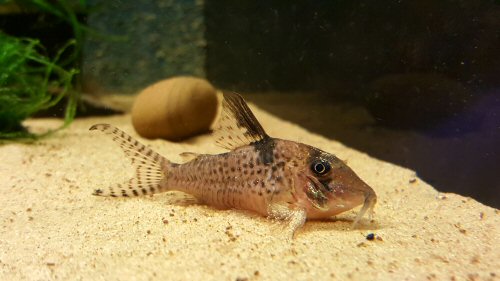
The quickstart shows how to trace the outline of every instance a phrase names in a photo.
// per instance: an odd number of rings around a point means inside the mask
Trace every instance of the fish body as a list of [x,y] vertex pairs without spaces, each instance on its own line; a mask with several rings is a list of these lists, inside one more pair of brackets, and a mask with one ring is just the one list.
[[225,93],[222,113],[215,133],[218,144],[230,150],[230,152],[214,155],[205,154],[195,155],[194,159],[183,164],[173,163],[135,140],[120,130],[107,124],[92,125],[91,130],[100,130],[112,136],[135,166],[135,177],[124,183],[111,186],[106,189],[97,189],[93,194],[103,196],[118,196],[131,197],[175,190],[192,195],[200,202],[221,209],[237,209],[248,210],[272,218],[289,221],[291,236],[309,219],[327,218],[363,204],[355,223],[361,218],[368,209],[373,209],[376,202],[376,195],[372,188],[364,182],[342,161],[335,156],[319,149],[305,144],[271,137],[267,135],[240,95]]

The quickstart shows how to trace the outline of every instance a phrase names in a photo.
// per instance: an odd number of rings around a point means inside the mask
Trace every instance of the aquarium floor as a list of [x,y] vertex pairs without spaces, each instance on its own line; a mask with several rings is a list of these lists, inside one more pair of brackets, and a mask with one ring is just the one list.
[[[128,115],[76,120],[69,128],[34,144],[9,143],[0,146],[0,220],[0,280],[270,280],[464,280],[496,280],[500,274],[500,215],[498,210],[483,205],[472,199],[449,193],[440,193],[417,177],[414,172],[389,163],[380,161],[275,117],[253,106],[257,115],[270,135],[311,144],[336,154],[347,162],[379,195],[373,222],[365,220],[361,229],[351,230],[351,224],[357,210],[342,214],[331,221],[308,221],[292,242],[286,240],[280,225],[248,213],[230,210],[223,211],[200,205],[183,206],[173,203],[180,194],[166,193],[150,197],[123,199],[94,197],[90,194],[95,189],[126,180],[132,171],[126,158],[110,139],[87,129],[94,123],[111,123],[136,136]],[[200,136],[181,143],[141,139],[145,143],[174,161],[182,161],[178,154],[184,151],[211,153],[222,152],[208,136]],[[26,122],[34,131],[58,126],[58,121],[51,119],[37,119]],[[368,233],[375,233],[375,239],[370,241],[365,238]]]

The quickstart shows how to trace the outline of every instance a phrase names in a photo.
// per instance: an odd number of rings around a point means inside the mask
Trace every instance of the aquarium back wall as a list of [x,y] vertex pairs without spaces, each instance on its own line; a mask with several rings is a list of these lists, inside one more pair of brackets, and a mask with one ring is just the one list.
[[476,89],[495,86],[500,68],[500,55],[497,50],[498,5],[490,1],[388,1],[292,1],[240,1],[236,3],[227,0],[171,1],[103,1],[89,0],[87,23],[94,32],[86,39],[84,55],[84,80],[88,86],[98,86],[103,89],[130,93],[160,79],[176,75],[192,75],[206,77],[218,87],[243,91],[311,91],[324,93],[330,96],[366,102],[373,87],[393,79],[393,74],[409,75],[396,79],[421,80],[422,84],[442,81],[446,88],[463,88],[456,98],[470,100]]
[[273,90],[292,91],[300,89],[319,91],[333,95],[363,95],[365,89],[370,83],[391,74],[436,73],[473,89],[498,84],[497,75],[500,69],[500,54],[497,50],[498,6],[491,1],[428,1],[350,1],[346,0],[328,1],[240,1],[236,4],[228,0],[207,0],[205,6],[207,53],[207,77],[219,86],[247,91],[258,90]]
[[90,12],[87,19],[87,25],[96,32],[89,35],[85,45],[83,64],[84,83],[87,91],[92,92],[110,92],[126,94],[131,94],[153,82],[175,75],[183,75],[206,76],[204,67],[206,42],[204,35],[205,31],[203,9],[203,1],[147,0],[137,0],[105,1],[89,0]]

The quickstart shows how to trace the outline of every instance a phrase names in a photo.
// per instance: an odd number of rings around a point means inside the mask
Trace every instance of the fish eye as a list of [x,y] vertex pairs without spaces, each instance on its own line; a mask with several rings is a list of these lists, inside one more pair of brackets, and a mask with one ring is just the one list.
[[319,175],[323,175],[329,172],[331,168],[330,164],[327,162],[321,161],[317,161],[319,162],[314,162],[311,166],[311,170],[312,168],[313,172]]

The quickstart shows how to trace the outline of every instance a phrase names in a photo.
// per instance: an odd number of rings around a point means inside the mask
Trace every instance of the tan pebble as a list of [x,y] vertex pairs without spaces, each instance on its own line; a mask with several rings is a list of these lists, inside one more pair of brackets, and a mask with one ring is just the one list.
[[216,115],[218,103],[216,90],[210,83],[203,79],[191,77],[176,77],[164,80],[151,85],[140,92],[135,101],[132,110],[132,122],[135,129],[141,136],[148,138],[162,138],[175,141],[181,140],[208,131]]

